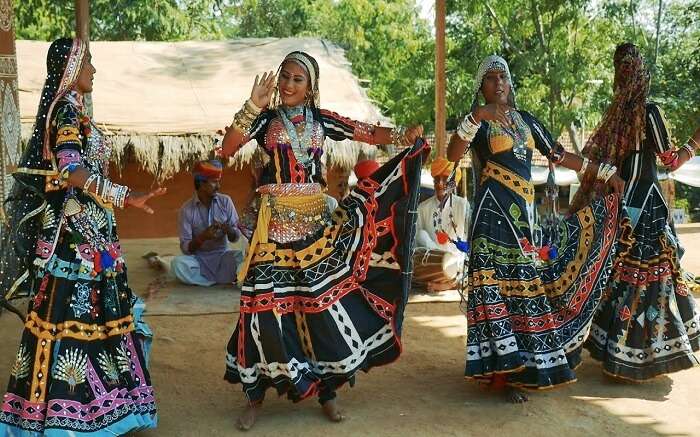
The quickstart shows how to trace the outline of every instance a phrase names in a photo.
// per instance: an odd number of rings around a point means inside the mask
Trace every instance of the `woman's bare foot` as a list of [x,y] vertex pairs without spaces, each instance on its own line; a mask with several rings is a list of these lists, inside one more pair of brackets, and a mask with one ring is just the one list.
[[255,423],[258,413],[262,406],[260,403],[256,404],[248,403],[245,408],[243,412],[237,420],[237,426],[239,430],[246,431],[251,429]]
[[507,402],[516,404],[520,404],[528,402],[529,398],[525,392],[521,390],[512,387],[506,388],[505,394]]
[[344,417],[339,410],[335,399],[331,399],[322,404],[322,409],[324,414],[330,421],[335,422],[339,422],[343,421]]

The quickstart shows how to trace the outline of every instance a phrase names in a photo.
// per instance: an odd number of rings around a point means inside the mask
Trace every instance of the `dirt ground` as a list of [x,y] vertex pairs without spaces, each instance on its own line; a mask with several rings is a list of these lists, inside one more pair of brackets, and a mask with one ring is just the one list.
[[[414,303],[407,306],[403,337],[404,353],[396,363],[358,376],[356,386],[339,391],[339,403],[348,419],[338,425],[327,422],[313,399],[295,405],[270,393],[262,415],[250,434],[264,436],[422,436],[427,435],[464,436],[588,436],[592,435],[675,436],[700,436],[700,368],[684,371],[643,384],[633,385],[612,383],[602,376],[599,366],[585,353],[584,363],[577,372],[579,382],[558,389],[531,394],[531,402],[524,405],[505,404],[499,395],[487,392],[463,378],[466,322],[456,303]],[[237,433],[234,424],[244,400],[239,388],[223,381],[225,346],[238,314],[164,315],[146,317],[155,333],[151,370],[159,407],[159,428],[139,433],[139,437],[164,436],[223,436]],[[5,334],[0,345],[0,378],[5,378],[13,361],[21,325],[16,317],[5,314],[0,320],[0,330]],[[682,264],[700,274],[700,233],[681,234],[681,239],[690,252]],[[132,264],[142,262],[133,253],[128,261]]]

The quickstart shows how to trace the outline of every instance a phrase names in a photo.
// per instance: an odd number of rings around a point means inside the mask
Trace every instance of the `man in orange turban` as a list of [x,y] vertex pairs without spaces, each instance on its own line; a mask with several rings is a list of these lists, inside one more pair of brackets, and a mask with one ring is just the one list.
[[[456,288],[464,262],[465,254],[458,249],[453,242],[458,240],[467,241],[466,232],[468,228],[469,206],[467,200],[454,194],[441,213],[442,229],[436,229],[437,222],[434,218],[434,212],[439,210],[439,205],[447,194],[447,181],[454,168],[455,164],[442,157],[438,157],[431,163],[431,173],[434,183],[435,195],[424,201],[418,207],[418,213],[416,243],[416,249],[414,257],[414,281],[421,286],[426,287],[428,291],[433,292]],[[451,241],[438,241],[438,231],[443,231]],[[457,169],[454,181],[458,184],[461,179],[461,170]]]
[[236,242],[241,236],[241,232],[238,228],[238,215],[231,198],[219,192],[223,169],[221,162],[214,160],[197,162],[193,170],[195,193],[180,209],[178,219],[180,238],[180,247],[183,254],[174,258],[171,262],[172,271],[179,281],[191,285],[208,286],[216,284],[231,284],[235,281],[237,268],[243,262],[243,252],[229,248],[229,242]]

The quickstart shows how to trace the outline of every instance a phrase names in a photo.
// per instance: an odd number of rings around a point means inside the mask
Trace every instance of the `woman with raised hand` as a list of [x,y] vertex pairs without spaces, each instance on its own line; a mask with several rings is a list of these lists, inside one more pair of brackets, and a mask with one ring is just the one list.
[[[420,138],[422,127],[392,129],[359,122],[320,108],[319,65],[308,53],[296,51],[285,56],[276,75],[271,72],[256,77],[250,97],[236,115],[224,138],[223,153],[230,156],[249,140],[255,140],[271,159],[263,169],[258,188],[257,220],[247,257],[238,277],[242,285],[239,319],[228,345],[225,377],[229,382],[242,384],[247,400],[246,408],[238,420],[239,429],[250,429],[254,424],[266,392],[269,387],[295,401],[317,395],[324,414],[331,421],[343,420],[335,400],[337,388],[348,382],[352,385],[358,371],[393,362],[401,352],[401,323],[411,281],[411,258],[422,157],[427,148]],[[412,145],[369,176],[362,179],[334,212],[329,211],[322,190],[321,156],[325,138],[341,141],[346,139],[373,144],[398,143],[403,146]]]

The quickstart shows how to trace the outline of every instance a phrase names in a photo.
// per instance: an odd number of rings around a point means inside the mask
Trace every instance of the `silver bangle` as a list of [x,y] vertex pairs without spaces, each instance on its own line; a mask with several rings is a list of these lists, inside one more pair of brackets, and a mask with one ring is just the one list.
[[89,191],[89,188],[92,183],[98,176],[97,174],[90,174],[86,180],[83,186],[83,191]]
[[577,172],[577,173],[579,180],[582,180],[589,165],[590,165],[590,161],[587,157],[583,157],[582,159],[582,163],[581,167]]
[[696,154],[696,149],[690,144],[690,141],[681,148],[686,150],[688,154],[690,159],[692,159]]
[[600,181],[606,182],[616,173],[617,169],[614,165],[609,164],[605,163],[601,163],[598,168],[597,177]]
[[473,118],[473,113],[467,114],[459,125],[456,131],[457,135],[465,142],[471,142],[476,134],[479,128],[479,126]]

